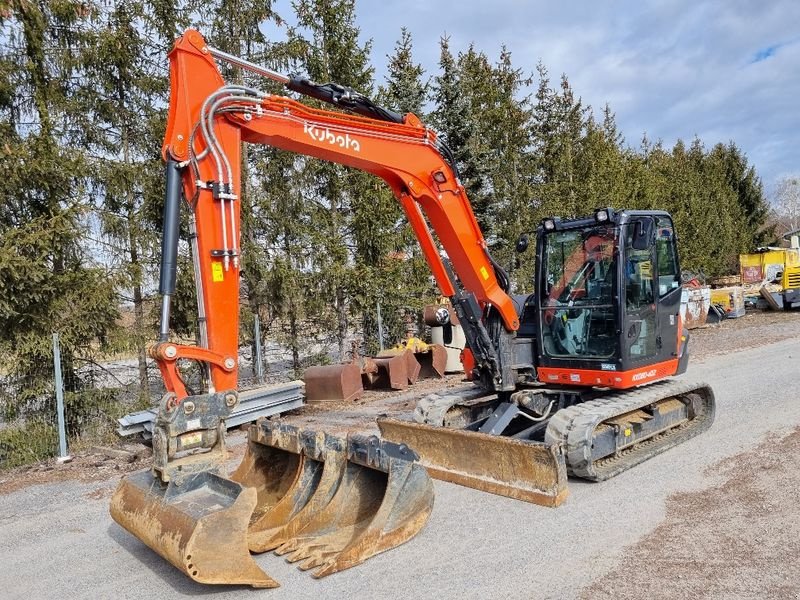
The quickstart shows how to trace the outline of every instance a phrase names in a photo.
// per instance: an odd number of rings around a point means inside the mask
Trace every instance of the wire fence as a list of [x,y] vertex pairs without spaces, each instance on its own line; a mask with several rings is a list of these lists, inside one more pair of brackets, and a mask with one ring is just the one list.
[[[141,372],[137,358],[130,357],[101,360],[60,356],[58,362],[61,372],[61,388],[63,395],[63,432],[66,451],[60,448],[59,423],[58,374],[53,361],[51,377],[44,383],[24,377],[0,376],[0,470],[31,464],[67,453],[77,453],[98,445],[114,444],[117,440],[117,419],[127,414],[155,406],[165,391],[156,363],[147,359],[146,374]],[[296,376],[285,350],[276,344],[260,346],[251,340],[239,352],[239,389],[243,390],[265,384],[289,381]],[[196,365],[188,362],[185,377],[189,383],[197,376]]]

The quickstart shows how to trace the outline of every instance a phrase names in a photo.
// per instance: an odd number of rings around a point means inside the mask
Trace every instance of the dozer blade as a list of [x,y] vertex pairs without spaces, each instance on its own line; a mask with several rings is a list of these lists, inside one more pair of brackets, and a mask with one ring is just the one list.
[[419,461],[434,478],[540,505],[554,507],[560,505],[568,496],[565,460],[560,446],[491,435],[459,429],[453,429],[388,418],[379,418],[377,422],[383,438],[394,442],[408,445],[420,456]]
[[142,471],[123,478],[112,497],[110,510],[114,520],[179,569],[197,582],[212,584],[242,584],[262,588],[278,587],[278,583],[263,572],[248,553],[247,528],[257,501],[257,492],[209,471],[190,475],[183,479],[175,478],[168,484],[163,483],[149,471]]

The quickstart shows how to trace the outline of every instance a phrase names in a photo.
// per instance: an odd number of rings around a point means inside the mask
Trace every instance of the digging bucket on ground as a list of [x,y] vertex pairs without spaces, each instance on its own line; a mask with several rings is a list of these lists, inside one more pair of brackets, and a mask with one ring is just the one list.
[[256,587],[275,587],[279,585],[256,565],[249,553],[273,550],[320,577],[355,566],[375,555],[406,542],[422,529],[433,508],[433,486],[430,477],[407,446],[356,434],[340,437],[262,419],[251,427],[245,458],[229,479],[212,472],[196,473],[185,478],[175,477],[166,485],[148,471],[125,477],[112,498],[112,518],[194,580],[205,583],[244,584]]

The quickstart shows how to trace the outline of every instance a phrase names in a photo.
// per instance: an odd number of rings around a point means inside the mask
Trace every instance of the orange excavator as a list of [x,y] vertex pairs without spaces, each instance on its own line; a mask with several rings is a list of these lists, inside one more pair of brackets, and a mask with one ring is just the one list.
[[[170,53],[171,96],[163,155],[167,169],[160,289],[163,298],[159,342],[150,348],[166,386],[153,433],[153,468],[123,478],[111,501],[113,519],[198,582],[274,587],[278,584],[260,569],[249,553],[274,550],[320,577],[350,567],[412,538],[424,526],[433,506],[433,477],[552,507],[567,498],[567,474],[595,481],[606,479],[709,428],[714,418],[714,396],[708,385],[667,379],[687,370],[689,338],[680,318],[680,272],[673,221],[666,212],[601,209],[582,219],[545,218],[535,233],[536,268],[533,294],[511,296],[509,277],[489,253],[447,145],[413,114],[400,115],[345,87],[281,74],[212,48],[197,31],[187,30]],[[242,260],[239,243],[240,143],[264,144],[373,173],[387,183],[402,206],[443,295],[447,296],[467,339],[466,361],[474,385],[419,399],[413,416],[378,419],[381,436],[308,430],[280,420],[262,420],[251,426],[244,461],[229,477],[224,474],[226,418],[237,405],[239,279]],[[186,346],[169,340],[170,302],[175,289],[180,206],[188,209],[198,308],[199,344]],[[252,71],[339,110],[317,110],[292,99],[224,81],[215,61],[219,60]],[[180,360],[197,361],[204,375],[203,389],[190,393],[177,367]],[[451,318],[447,310],[438,310],[435,318],[443,325]],[[530,240],[522,236],[516,250],[525,252]]]

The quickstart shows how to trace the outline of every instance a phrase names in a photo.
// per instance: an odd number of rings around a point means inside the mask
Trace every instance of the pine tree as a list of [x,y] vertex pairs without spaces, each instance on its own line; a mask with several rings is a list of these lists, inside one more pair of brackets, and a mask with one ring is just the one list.
[[[389,189],[375,181],[374,205],[368,210],[355,215],[356,230],[364,232],[371,248],[364,252],[357,252],[357,264],[361,274],[363,306],[363,334],[367,353],[373,353],[378,349],[376,303],[381,306],[385,342],[392,344],[402,339],[410,323],[415,323],[419,331],[423,326],[421,322],[424,305],[433,299],[429,270],[412,229],[406,220],[398,202]],[[381,102],[403,113],[410,112],[425,120],[424,107],[427,96],[428,84],[423,80],[424,70],[413,58],[413,41],[410,33],[404,27],[392,55],[388,56],[388,72],[385,86],[380,89],[379,97]]]
[[738,203],[744,215],[744,226],[747,245],[751,250],[765,244],[775,236],[774,228],[767,225],[770,211],[770,206],[764,192],[762,183],[753,166],[748,164],[748,160],[745,153],[732,141],[725,145],[720,143],[715,145],[711,151],[711,155],[722,162],[727,183],[736,194]]
[[133,334],[119,341],[123,347],[129,344],[136,351],[141,395],[145,402],[149,397],[146,345],[154,336],[154,316],[146,317],[146,308],[158,263],[158,243],[164,182],[160,150],[169,92],[166,65],[162,48],[172,41],[158,39],[158,31],[149,26],[158,13],[149,13],[139,1],[120,0],[103,8],[95,18],[86,47],[80,56],[84,77],[80,90],[81,103],[93,107],[82,127],[80,144],[89,152],[92,184],[98,204],[97,211],[102,231],[106,239],[106,255],[120,276],[121,300],[133,304]]
[[[304,161],[304,168],[299,180],[307,206],[312,207],[311,215],[314,226],[313,246],[317,249],[313,257],[319,297],[330,299],[334,307],[334,320],[339,359],[345,359],[348,348],[351,302],[355,294],[357,277],[351,247],[357,247],[357,252],[363,255],[370,253],[368,235],[362,235],[364,229],[354,226],[354,215],[369,213],[373,206],[376,183],[372,177],[360,171],[309,159]],[[371,42],[361,44],[355,18],[355,0],[298,0],[294,5],[299,28],[290,32],[289,46],[295,51],[296,64],[307,72],[311,79],[320,82],[335,82],[371,96],[373,83],[373,69],[369,61]]]
[[2,208],[0,212],[0,349],[12,376],[24,377],[16,406],[6,406],[7,411],[35,412],[52,379],[52,331],[60,332],[65,376],[79,386],[78,358],[94,344],[105,339],[118,317],[113,279],[104,269],[95,265],[86,244],[89,185],[89,171],[85,153],[72,144],[86,108],[78,102],[75,83],[82,75],[78,58],[85,47],[86,32],[94,15],[94,7],[81,2],[19,2],[0,16],[6,34],[0,56],[0,91],[0,127],[4,142],[0,155]]
[[474,178],[474,161],[470,147],[470,140],[473,134],[471,127],[468,101],[461,84],[458,65],[450,49],[448,37],[441,37],[440,42],[439,74],[434,79],[431,88],[431,98],[435,106],[430,119],[433,126],[439,133],[441,138],[453,152],[462,182],[466,187]]

